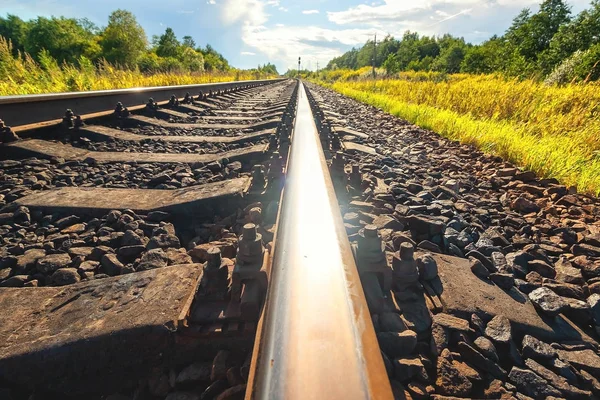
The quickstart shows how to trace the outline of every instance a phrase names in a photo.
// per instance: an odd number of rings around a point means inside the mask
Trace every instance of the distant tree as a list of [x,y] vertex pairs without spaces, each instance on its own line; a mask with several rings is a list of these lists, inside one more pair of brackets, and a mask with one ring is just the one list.
[[513,23],[506,33],[506,37],[510,44],[517,48],[520,54],[528,61],[536,61],[539,55],[550,46],[550,42],[561,26],[570,21],[570,7],[562,0],[545,0],[540,5],[539,13],[533,14],[527,9],[523,10],[513,21]]
[[199,72],[204,71],[204,58],[202,53],[198,52],[192,48],[187,46],[184,46],[180,57],[183,67],[193,72]]
[[140,56],[137,61],[137,66],[141,72],[149,73],[156,72],[160,70],[160,60],[156,53],[149,51]]
[[270,63],[267,63],[263,65],[259,65],[257,69],[258,71],[264,74],[271,75],[279,75],[279,74],[275,65]]
[[93,35],[99,35],[101,32],[100,28],[97,25],[87,18],[81,18],[77,20],[77,22],[85,31]]
[[600,0],[593,0],[589,10],[584,10],[574,18],[571,22],[561,25],[557,32],[551,39],[549,48],[540,56],[540,62],[543,69],[547,71],[555,67],[562,61],[568,58],[578,50],[586,50],[600,42]]
[[589,48],[584,54],[583,58],[581,63],[575,66],[575,73],[577,77],[581,80],[586,81],[596,81],[600,79],[600,43],[597,43]]
[[474,46],[467,51],[463,60],[461,64],[461,70],[462,72],[479,74],[492,72],[492,68],[486,55],[483,46]]
[[6,18],[0,17],[0,35],[12,42],[14,52],[20,51],[24,51],[24,45],[29,28],[28,24],[19,17],[14,15],[8,14]]
[[398,63],[400,70],[407,70],[409,65],[414,61],[420,61],[419,44],[419,37],[418,33],[414,32],[406,31],[403,35],[402,39],[400,42],[398,51],[396,59]]
[[147,47],[147,40],[145,32],[131,12],[119,9],[113,12],[109,17],[109,23],[102,33],[102,38],[100,42],[104,56],[108,61],[124,65],[131,66],[135,65],[138,59]]
[[31,21],[24,43],[24,50],[37,58],[42,50],[47,50],[49,55],[54,58],[60,63],[65,62],[75,63],[81,56],[85,56],[89,58],[96,58],[100,50],[95,39],[93,32],[86,30],[76,19],[39,17],[35,20]]
[[443,50],[439,57],[435,59],[432,65],[432,69],[439,72],[456,73],[460,71],[461,64],[465,56],[465,47],[455,44]]
[[156,54],[161,57],[177,57],[181,45],[172,29],[167,27],[164,34],[160,36],[156,50]]
[[231,68],[230,67],[229,64],[225,58],[219,53],[208,43],[205,48],[200,50],[203,55],[204,59],[204,66],[205,70],[210,71],[214,71],[216,70],[221,71],[225,71]]
[[386,73],[390,75],[400,71],[400,66],[397,59],[397,55],[394,53],[388,55],[385,61],[383,62],[382,66],[386,71]]
[[188,47],[194,49],[196,48],[196,43],[192,37],[190,36],[184,36],[183,38],[182,45],[186,47]]

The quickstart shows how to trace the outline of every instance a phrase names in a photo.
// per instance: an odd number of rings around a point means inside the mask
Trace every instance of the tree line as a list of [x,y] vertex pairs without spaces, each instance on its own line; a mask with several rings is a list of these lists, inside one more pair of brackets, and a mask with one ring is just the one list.
[[600,76],[600,0],[593,0],[589,8],[572,17],[571,8],[562,0],[545,0],[540,5],[539,11],[534,13],[529,9],[523,9],[514,19],[507,31],[501,36],[496,35],[479,45],[468,43],[464,39],[447,34],[440,36],[426,36],[406,31],[400,40],[389,35],[376,44],[371,39],[362,47],[353,49],[331,60],[326,69],[348,68],[353,69],[374,65],[385,69],[388,74],[404,71],[436,71],[448,73],[497,73],[524,78],[545,79],[553,83],[598,80]]
[[[12,42],[13,56],[29,55],[39,63],[50,58],[62,64],[82,65],[105,60],[114,65],[126,68],[136,68],[143,72],[181,72],[226,71],[232,69],[227,60],[209,44],[204,47],[198,46],[192,36],[184,36],[180,42],[172,28],[167,28],[162,35],[154,35],[149,42],[144,30],[131,12],[119,9],[110,14],[107,26],[100,28],[86,18],[79,19],[60,17],[40,17],[26,21],[15,15],[0,16],[0,35]],[[277,73],[274,64],[258,65],[258,72]]]

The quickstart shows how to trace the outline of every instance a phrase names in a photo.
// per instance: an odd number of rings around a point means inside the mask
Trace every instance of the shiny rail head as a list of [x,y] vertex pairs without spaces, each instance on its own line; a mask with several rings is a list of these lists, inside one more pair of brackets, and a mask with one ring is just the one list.
[[274,247],[271,282],[253,362],[253,368],[246,399],[392,399],[392,393],[348,239],[345,230],[305,87],[300,83],[294,128]]

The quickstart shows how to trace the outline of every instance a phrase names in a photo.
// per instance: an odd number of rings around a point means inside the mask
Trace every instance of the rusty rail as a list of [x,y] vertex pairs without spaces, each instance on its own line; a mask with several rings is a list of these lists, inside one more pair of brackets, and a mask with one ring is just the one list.
[[246,399],[392,399],[392,393],[353,256],[340,213],[336,197],[304,86],[300,83],[296,116],[274,248],[271,280],[262,323],[257,338]]
[[213,83],[192,85],[166,86],[80,92],[59,93],[35,95],[0,96],[0,118],[16,132],[59,123],[67,108],[71,108],[76,113],[83,117],[100,114],[113,111],[117,102],[121,102],[125,107],[132,107],[145,104],[150,96],[157,102],[168,101],[173,94],[182,99],[187,92],[196,97],[200,91],[204,92],[234,89],[245,89],[282,81],[285,79],[270,79],[268,80],[257,80]]

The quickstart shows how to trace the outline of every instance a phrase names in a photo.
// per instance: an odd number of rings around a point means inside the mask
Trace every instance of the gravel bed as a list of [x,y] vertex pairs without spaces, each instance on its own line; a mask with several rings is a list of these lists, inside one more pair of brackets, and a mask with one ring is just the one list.
[[215,154],[248,147],[261,143],[268,143],[268,139],[262,139],[258,141],[251,141],[247,142],[230,144],[222,143],[175,143],[162,140],[149,138],[140,142],[134,141],[114,140],[103,142],[95,142],[85,138],[66,142],[76,147],[92,151],[107,152],[157,153],[201,154]]
[[145,126],[139,126],[134,128],[126,128],[125,130],[132,133],[148,136],[218,136],[233,137],[252,133],[255,131],[248,129],[243,130],[235,129],[185,129],[173,127]]
[[[363,175],[350,186],[350,200],[361,200],[373,206],[370,212],[342,201],[351,240],[357,240],[359,229],[368,223],[377,225],[389,258],[397,257],[401,248],[412,247],[425,252],[445,254],[468,259],[470,268],[463,271],[466,279],[480,279],[510,293],[529,298],[541,317],[554,321],[559,313],[567,317],[594,339],[600,329],[600,203],[597,198],[582,195],[552,179],[538,179],[533,173],[519,169],[499,158],[449,140],[329,90],[309,85],[316,99],[322,99],[354,129],[371,135],[362,143],[377,148],[378,156],[347,155],[347,161],[360,166]],[[422,293],[426,286],[445,299],[435,261],[426,255],[416,259],[412,268],[419,280],[410,286],[402,283],[413,276],[398,268],[392,291],[401,311],[374,315],[374,324],[396,398],[441,398],[446,395],[461,398],[590,398],[600,395],[600,359],[596,342],[550,340],[542,341],[532,333],[524,334],[504,315],[500,303],[496,315],[473,314],[469,317],[429,311],[424,301],[407,300],[407,293]]]
[[67,161],[56,159],[49,160],[33,158],[28,159],[0,161],[0,207],[26,195],[35,190],[45,190],[62,187],[94,187],[143,189],[174,189],[235,178],[248,173],[249,166],[244,166],[239,161],[223,165],[220,161],[201,166],[173,163],[108,163],[95,165],[91,162]]

